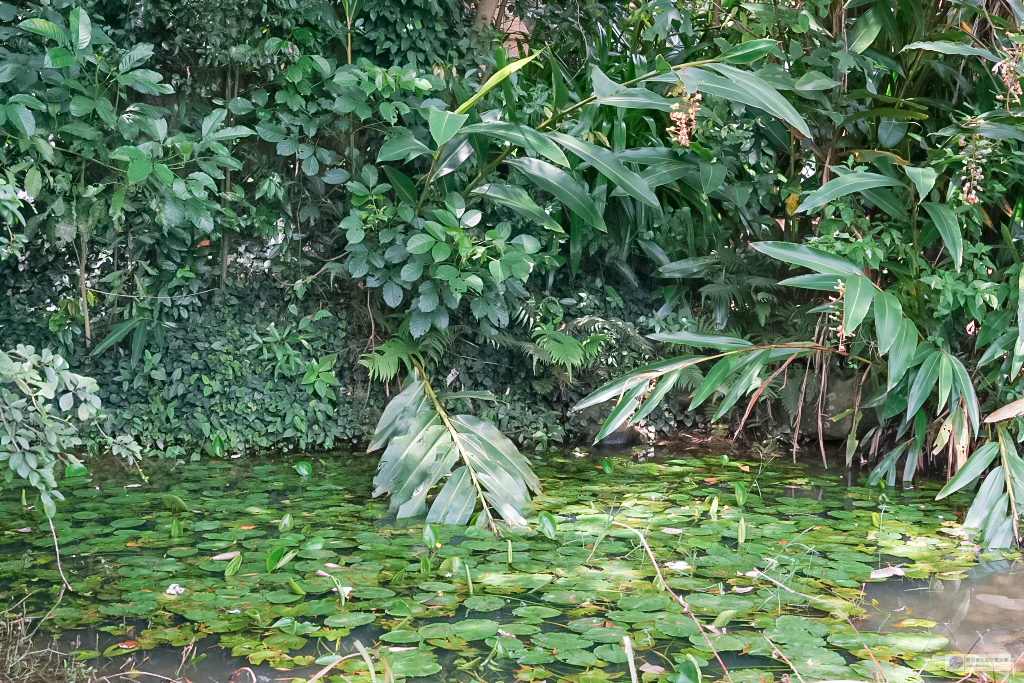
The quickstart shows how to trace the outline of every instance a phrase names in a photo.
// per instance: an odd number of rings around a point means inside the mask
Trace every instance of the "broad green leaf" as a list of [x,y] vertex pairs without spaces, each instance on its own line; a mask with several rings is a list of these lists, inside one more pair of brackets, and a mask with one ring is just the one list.
[[401,201],[411,205],[415,205],[418,199],[415,182],[402,172],[388,165],[384,165],[383,169]]
[[755,39],[732,46],[720,54],[717,59],[720,62],[728,64],[746,64],[757,61],[765,57],[775,49],[778,45],[777,41],[769,39]]
[[117,343],[123,339],[137,327],[142,324],[148,322],[145,318],[136,318],[116,325],[112,330],[109,335],[92,350],[89,356],[96,356]]
[[430,131],[432,138],[437,145],[442,145],[446,143],[459,132],[465,122],[468,120],[469,116],[464,114],[457,114],[431,107],[428,112],[428,122]]
[[645,381],[638,384],[621,398],[608,416],[594,440],[595,445],[618,428],[634,413],[642,396],[648,391],[649,383]]
[[654,208],[660,208],[660,204],[657,198],[645,181],[640,176],[626,168],[611,151],[562,133],[552,132],[547,134],[553,140],[589,163],[629,195]]
[[914,415],[924,404],[937,384],[939,377],[942,352],[933,350],[924,360],[912,385],[909,392],[907,414]]
[[755,242],[751,245],[757,250],[769,256],[793,265],[803,266],[822,274],[844,276],[854,276],[863,275],[862,271],[851,263],[840,257],[826,252],[803,245],[784,242]]
[[902,327],[903,314],[901,305],[895,296],[885,291],[876,291],[874,295],[874,313],[876,333],[879,353],[883,355],[887,353],[897,338]]
[[856,192],[874,188],[898,186],[898,182],[886,176],[868,172],[858,172],[834,178],[806,197],[797,209],[797,213],[803,213],[815,210],[840,197]]
[[659,276],[667,278],[683,278],[704,277],[712,267],[721,267],[721,260],[716,256],[700,256],[667,263],[659,268]]
[[918,337],[916,328],[910,320],[903,318],[901,330],[895,341],[889,350],[889,356],[887,386],[887,390],[891,391],[905,375],[915,357],[918,344]]
[[32,165],[25,174],[24,187],[25,192],[31,197],[36,197],[40,195],[43,186],[41,173],[37,165]]
[[607,227],[594,199],[566,172],[539,159],[519,158],[506,160],[508,164],[520,170],[542,189],[553,195],[592,226],[603,232],[607,232]]
[[129,183],[136,184],[145,181],[153,171],[153,166],[152,161],[148,158],[133,159],[128,165],[127,174]]
[[711,163],[703,160],[699,160],[699,167],[701,186],[702,191],[706,195],[711,193],[719,188],[724,180],[726,175],[726,168],[724,163]]
[[401,393],[390,401],[384,409],[367,449],[367,454],[386,446],[393,436],[403,433],[412,417],[418,414],[429,402],[429,398],[426,394],[422,380],[411,378],[404,383],[404,387]]
[[25,20],[19,24],[19,28],[28,32],[58,41],[61,45],[68,46],[69,42],[68,38],[63,29],[51,22],[41,18],[36,17]]
[[949,361],[949,355],[942,351],[939,365],[938,382],[938,402],[936,408],[936,412],[942,412],[953,384],[953,369]]
[[154,48],[152,44],[146,43],[138,43],[122,56],[118,66],[118,72],[125,73],[139,66],[149,60],[154,55]]
[[536,222],[552,232],[563,233],[564,231],[558,223],[530,198],[528,194],[520,188],[501,184],[487,184],[474,189],[472,194],[485,196],[495,202],[509,207],[524,216]]
[[922,205],[931,218],[956,266],[958,272],[962,264],[963,250],[962,236],[959,223],[956,214],[947,205],[930,202],[924,202]]
[[990,471],[979,489],[971,506],[963,522],[964,527],[978,529],[982,528],[984,520],[995,510],[998,502],[1003,493],[1005,480],[1001,464]]
[[602,386],[570,409],[575,412],[617,397],[645,379],[661,376],[675,370],[693,366],[708,359],[704,356],[685,356],[668,359],[649,364]]
[[986,49],[965,44],[947,41],[921,41],[909,44],[903,47],[901,53],[910,50],[922,50],[936,52],[949,55],[968,56],[976,56],[994,62],[1000,61],[998,56]]
[[811,70],[802,75],[794,84],[794,88],[799,91],[806,92],[815,92],[832,89],[842,84],[838,81],[836,81],[817,71]]
[[[429,148],[410,134],[392,136],[381,147],[378,154],[378,162],[401,160],[409,161],[430,152]],[[261,137],[268,139],[261,131]],[[256,131],[260,131],[259,125]]]
[[44,60],[44,68],[62,68],[74,65],[76,61],[76,57],[70,52],[66,48],[57,46],[49,49],[46,53]]
[[856,54],[860,54],[870,47],[882,29],[882,22],[878,14],[879,10],[873,6],[857,19],[849,31],[846,39],[848,51]]
[[994,460],[999,452],[999,446],[997,442],[987,442],[975,450],[966,462],[948,483],[937,494],[936,499],[939,500],[967,486],[971,485],[981,476]]
[[912,181],[918,193],[918,203],[928,196],[929,193],[934,186],[938,175],[937,171],[933,168],[929,167],[920,167],[904,166],[903,170]]
[[84,50],[89,47],[92,41],[92,30],[90,18],[86,12],[80,8],[74,8],[69,15],[69,24],[72,42],[78,50]]
[[19,103],[17,104],[7,104],[5,110],[8,118],[22,135],[27,138],[34,135],[36,128],[34,116],[30,110],[24,105]]
[[484,83],[476,93],[457,108],[454,113],[459,115],[463,114],[467,111],[490,90],[501,83],[512,74],[521,69],[540,55],[542,51],[538,51],[525,58],[517,60],[500,69]]
[[684,344],[690,346],[704,348],[712,348],[725,351],[743,349],[754,345],[745,339],[723,335],[702,334],[682,330],[675,332],[657,333],[648,335],[648,338],[658,341],[676,344]]
[[569,167],[569,161],[559,147],[548,138],[532,128],[519,124],[500,121],[492,121],[465,126],[460,130],[460,134],[481,134],[507,141],[521,146],[552,161],[564,167]]
[[843,335],[852,335],[868,313],[876,290],[872,282],[865,275],[859,275],[848,278],[844,294]]
[[692,411],[698,407],[719,389],[725,379],[734,368],[738,359],[738,355],[729,355],[719,360],[709,371],[694,395],[688,410]]

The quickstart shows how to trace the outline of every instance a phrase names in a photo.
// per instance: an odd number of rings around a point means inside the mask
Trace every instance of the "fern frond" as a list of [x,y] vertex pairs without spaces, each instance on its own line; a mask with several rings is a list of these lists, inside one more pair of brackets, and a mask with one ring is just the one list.
[[370,380],[375,381],[389,381],[395,378],[399,373],[400,363],[404,363],[408,368],[412,368],[412,355],[414,350],[402,337],[393,337],[375,348],[373,352],[362,355],[358,360],[358,364],[368,369]]

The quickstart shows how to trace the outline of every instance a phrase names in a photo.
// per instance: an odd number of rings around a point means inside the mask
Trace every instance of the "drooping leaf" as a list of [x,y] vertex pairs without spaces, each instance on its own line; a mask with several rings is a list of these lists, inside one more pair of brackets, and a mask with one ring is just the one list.
[[981,48],[966,44],[947,41],[920,41],[911,43],[903,47],[901,53],[910,50],[922,50],[936,52],[949,55],[968,56],[976,56],[994,62],[999,61],[999,58],[993,53],[985,48]]
[[68,46],[69,42],[68,38],[64,31],[56,24],[47,20],[37,17],[23,20],[17,27],[28,32],[58,41],[62,46]]
[[594,440],[595,444],[599,442],[620,427],[633,413],[639,404],[639,400],[648,390],[649,382],[640,382],[621,398],[606,419]]
[[906,373],[914,359],[918,345],[918,337],[916,328],[910,320],[903,318],[900,332],[895,341],[889,349],[887,388],[891,392]]
[[603,232],[607,231],[604,219],[593,198],[566,172],[541,160],[528,158],[509,159],[508,164],[523,172],[541,188],[553,195],[592,226]]
[[536,222],[552,232],[563,233],[564,231],[557,222],[530,198],[528,194],[520,188],[502,184],[484,184],[474,189],[472,194],[485,196],[495,202],[509,207],[518,213]]
[[922,205],[932,220],[955,264],[958,272],[962,264],[963,252],[963,241],[959,223],[953,210],[946,205],[932,202],[924,202]]
[[730,47],[718,56],[718,60],[727,64],[746,64],[757,61],[765,57],[778,46],[778,42],[771,39],[756,39],[740,43]]
[[862,271],[851,263],[840,257],[826,252],[803,245],[785,242],[754,242],[752,246],[760,252],[772,257],[794,265],[804,266],[822,274],[845,276],[854,276],[863,275]]
[[569,167],[569,161],[559,147],[544,135],[529,127],[519,124],[501,121],[491,121],[465,126],[458,132],[465,135],[474,134],[481,134],[500,139],[519,145],[564,167]]
[[675,386],[682,373],[680,369],[666,375],[659,380],[657,385],[643,401],[642,406],[630,420],[629,424],[634,425],[647,416],[658,407],[661,402]]
[[723,335],[702,334],[682,330],[675,332],[648,334],[648,338],[658,341],[677,344],[683,344],[703,348],[713,348],[721,350],[731,350],[747,348],[754,345],[745,339]]
[[879,353],[883,355],[887,353],[892,345],[896,340],[902,326],[903,315],[901,305],[896,297],[888,292],[880,290],[874,293],[874,308],[875,328]]
[[882,21],[878,14],[879,8],[872,7],[859,17],[854,23],[847,35],[847,48],[851,53],[860,54],[870,47],[882,29]]
[[732,371],[735,366],[738,359],[738,355],[729,355],[719,360],[709,371],[695,393],[691,401],[689,408],[690,412],[694,410],[702,404],[721,387],[725,379]]
[[864,275],[851,276],[847,281],[844,296],[843,335],[852,335],[869,312],[876,290],[872,282]]
[[730,81],[740,90],[745,92],[747,99],[753,98],[756,106],[772,114],[788,123],[805,137],[811,137],[810,130],[802,117],[792,105],[774,88],[765,81],[749,72],[743,71],[725,64],[708,64],[707,68],[712,69]]
[[[430,152],[429,148],[410,134],[391,136],[381,147],[378,154],[378,162],[401,160],[409,161]],[[261,137],[268,138],[261,132]],[[258,125],[257,131],[261,130]]]
[[840,197],[856,192],[874,188],[898,186],[898,182],[886,176],[868,172],[860,172],[849,174],[832,179],[806,197],[797,209],[798,214],[815,210]]
[[562,133],[552,132],[547,135],[553,140],[589,163],[593,166],[629,195],[642,202],[655,208],[660,208],[660,204],[657,198],[645,181],[637,174],[627,169],[617,157],[611,151]]
[[908,397],[908,404],[907,415],[913,415],[920,409],[938,383],[942,352],[934,351],[925,358],[911,387]]
[[428,523],[450,524],[464,527],[473,513],[476,503],[477,492],[472,482],[472,478],[468,468],[463,466],[454,470],[432,503],[426,518]]

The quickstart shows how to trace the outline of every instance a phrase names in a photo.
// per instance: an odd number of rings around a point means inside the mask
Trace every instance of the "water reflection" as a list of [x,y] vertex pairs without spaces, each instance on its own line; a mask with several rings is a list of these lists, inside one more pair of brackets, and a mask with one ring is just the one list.
[[861,631],[901,632],[907,626],[916,624],[915,619],[935,622],[933,632],[950,638],[949,650],[978,654],[1009,654],[1020,669],[1024,654],[1024,562],[1003,560],[984,562],[969,570],[965,579],[919,581],[904,579],[891,579],[883,583],[868,584],[865,605],[870,614],[857,625]]

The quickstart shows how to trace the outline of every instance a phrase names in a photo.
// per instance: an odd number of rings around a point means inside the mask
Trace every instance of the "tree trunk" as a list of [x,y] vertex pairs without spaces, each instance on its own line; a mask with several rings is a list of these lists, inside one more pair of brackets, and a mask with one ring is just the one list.
[[495,15],[499,5],[499,0],[478,0],[474,21],[474,25],[477,27],[491,26],[495,18]]

